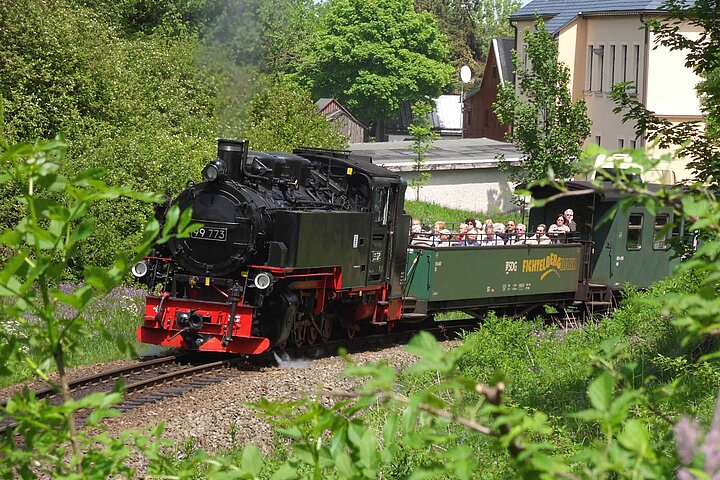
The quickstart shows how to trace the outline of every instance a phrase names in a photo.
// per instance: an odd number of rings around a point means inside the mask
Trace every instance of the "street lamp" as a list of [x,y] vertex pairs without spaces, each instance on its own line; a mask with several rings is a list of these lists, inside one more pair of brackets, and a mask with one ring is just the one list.
[[461,94],[460,98],[461,106],[461,138],[464,138],[464,87],[465,83],[470,82],[472,75],[470,68],[466,65],[463,65],[460,70],[461,84]]

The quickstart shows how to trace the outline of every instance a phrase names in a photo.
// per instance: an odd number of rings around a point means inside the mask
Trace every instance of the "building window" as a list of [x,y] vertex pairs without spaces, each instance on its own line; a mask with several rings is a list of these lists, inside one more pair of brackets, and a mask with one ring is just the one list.
[[635,82],[634,89],[635,93],[638,93],[639,89],[639,83],[640,75],[639,77],[640,69],[640,45],[633,45],[634,72],[634,84]]
[[618,139],[618,149],[623,149],[624,147],[625,142],[623,138],[619,138],[621,139]]
[[653,250],[666,250],[669,248],[668,239],[669,230],[668,226],[669,214],[658,214],[655,218],[654,227]]
[[640,250],[642,245],[643,214],[637,213],[633,214],[630,214],[628,224],[626,246],[628,250]]
[[626,45],[622,45],[622,82],[627,82],[628,78],[628,46]]
[[596,135],[595,138],[595,142],[597,145],[601,145],[601,137],[600,135]]
[[610,49],[610,70],[611,68],[610,77],[610,91],[612,87],[616,82],[616,71],[615,73],[616,65],[616,46],[611,44]]
[[599,92],[603,91],[604,79],[604,46],[600,46],[596,47],[593,50],[594,55],[597,57],[597,74],[599,78],[596,86],[595,91]]
[[631,149],[636,149],[637,147],[637,141],[633,139],[634,140],[630,140],[629,143]]
[[587,57],[588,57],[587,64],[587,77],[588,81],[587,86],[587,91],[592,91],[593,89],[593,46],[589,44],[588,48],[588,52]]

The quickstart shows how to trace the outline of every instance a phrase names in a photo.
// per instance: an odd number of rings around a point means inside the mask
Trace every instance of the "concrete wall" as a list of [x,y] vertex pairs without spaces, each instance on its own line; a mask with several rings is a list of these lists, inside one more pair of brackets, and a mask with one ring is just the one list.
[[[646,106],[660,116],[672,120],[677,119],[682,120],[689,116],[699,117],[701,113],[700,106],[695,87],[700,79],[693,71],[685,66],[685,54],[676,51],[672,52],[666,48],[649,49],[647,85],[647,95]],[[686,25],[681,25],[680,33],[689,38],[696,40],[700,34],[699,28]],[[655,35],[651,34],[649,40],[651,46],[655,44]]]
[[[431,172],[432,176],[426,184],[420,188],[420,200],[440,204],[447,207],[470,210],[478,212],[502,212],[517,211],[518,207],[511,202],[514,186],[507,179],[507,175],[496,168],[477,168],[466,170],[439,170]],[[408,187],[406,195],[406,200],[416,200],[416,192],[414,188]],[[414,178],[412,172],[401,172],[401,176],[409,182]]]

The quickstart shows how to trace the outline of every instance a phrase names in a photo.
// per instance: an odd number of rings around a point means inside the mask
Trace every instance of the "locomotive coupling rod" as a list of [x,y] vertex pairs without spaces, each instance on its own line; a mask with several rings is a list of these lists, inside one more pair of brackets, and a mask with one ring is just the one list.
[[227,330],[224,337],[222,341],[222,346],[227,346],[232,339],[232,334],[235,321],[235,316],[237,307],[237,303],[239,298],[240,288],[236,281],[232,286],[229,291],[229,299],[231,306],[229,320],[228,318]]

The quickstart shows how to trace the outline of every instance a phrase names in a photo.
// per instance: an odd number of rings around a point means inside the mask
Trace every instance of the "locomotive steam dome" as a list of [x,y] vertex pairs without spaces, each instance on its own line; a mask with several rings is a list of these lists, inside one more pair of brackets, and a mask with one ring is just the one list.
[[[218,276],[237,271],[245,265],[251,263],[262,243],[265,230],[264,210],[267,206],[265,198],[255,191],[231,179],[219,179],[190,186],[178,196],[173,203],[179,206],[181,210],[192,208],[192,221],[204,225],[189,238],[170,240],[169,246],[174,257],[179,263],[194,274]],[[243,143],[219,143],[219,158],[226,163],[230,172],[236,171],[237,164],[243,157]]]

